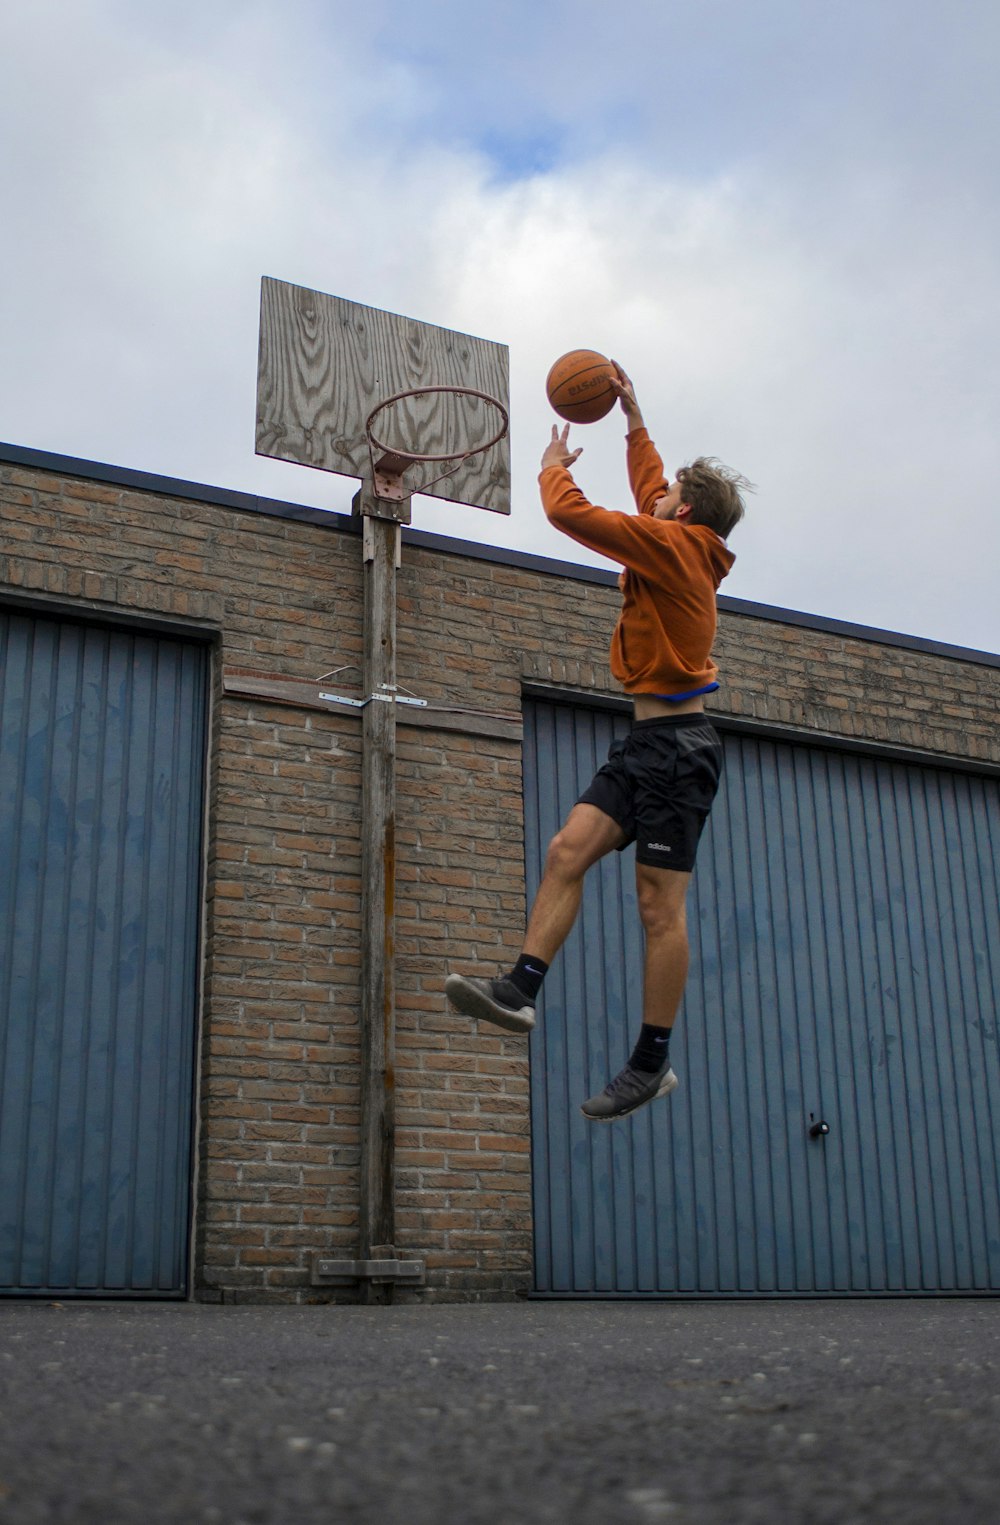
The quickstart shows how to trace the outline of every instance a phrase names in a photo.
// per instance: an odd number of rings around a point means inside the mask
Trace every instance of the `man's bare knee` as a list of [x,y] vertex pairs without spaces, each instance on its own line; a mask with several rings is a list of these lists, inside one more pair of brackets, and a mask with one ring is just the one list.
[[548,847],[545,864],[545,873],[564,880],[571,880],[580,878],[585,874],[588,864],[583,846],[580,841],[564,828],[553,837]]
[[618,824],[595,807],[579,804],[571,812],[564,825],[549,842],[544,872],[565,881],[581,879],[592,865],[624,841],[624,833]]
[[645,868],[637,864],[636,884],[640,920],[648,937],[686,931],[686,893],[690,875]]

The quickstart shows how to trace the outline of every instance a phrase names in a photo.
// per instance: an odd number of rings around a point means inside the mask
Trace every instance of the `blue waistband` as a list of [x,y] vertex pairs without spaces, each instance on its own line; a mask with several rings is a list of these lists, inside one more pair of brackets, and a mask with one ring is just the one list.
[[718,689],[720,685],[716,680],[706,685],[683,693],[667,694],[653,694],[648,697],[657,698],[669,703],[676,703],[712,692]]

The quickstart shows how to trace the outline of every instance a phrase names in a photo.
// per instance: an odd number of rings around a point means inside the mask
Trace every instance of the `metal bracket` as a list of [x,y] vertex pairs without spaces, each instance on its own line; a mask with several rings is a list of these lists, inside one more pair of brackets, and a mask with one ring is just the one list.
[[428,701],[408,695],[401,695],[394,686],[386,684],[381,686],[384,691],[375,692],[363,699],[354,698],[321,691],[318,697],[322,700],[336,702],[360,709],[375,701],[385,702],[424,708],[428,706]]
[[348,696],[339,695],[327,692],[321,691],[318,696],[320,700],[334,702],[356,708],[363,709],[370,701],[370,699],[359,699]]
[[384,691],[375,692],[369,696],[368,702],[377,701],[390,702],[417,707],[427,707],[428,701],[416,697],[409,694],[401,694],[395,685],[383,684],[379,688]]
[[413,462],[388,450],[374,465],[374,492],[378,499],[400,502],[411,495],[403,486],[403,473]]
[[365,484],[352,501],[352,515],[366,518],[378,518],[392,521],[398,524],[407,525],[411,524],[411,494],[404,490],[401,477],[391,474],[385,474],[376,470],[373,482]]
[[424,1286],[426,1278],[426,1269],[424,1260],[402,1260],[396,1257],[395,1247],[391,1245],[372,1246],[372,1259],[331,1259],[318,1252],[312,1258],[311,1285],[345,1285],[357,1282],[368,1282],[374,1285],[401,1285]]

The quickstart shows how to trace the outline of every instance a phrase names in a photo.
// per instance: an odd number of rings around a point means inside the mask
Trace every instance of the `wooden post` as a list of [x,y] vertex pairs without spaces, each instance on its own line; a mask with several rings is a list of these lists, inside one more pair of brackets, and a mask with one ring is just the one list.
[[[399,521],[372,513],[381,506],[362,493],[364,564],[364,693],[372,697],[363,711],[361,958],[362,997],[361,1016],[361,1094],[360,1258],[366,1259],[394,1244],[395,1022],[394,958],[395,810],[396,569],[401,533]],[[362,1295],[366,1302],[392,1302],[393,1285],[365,1285]]]

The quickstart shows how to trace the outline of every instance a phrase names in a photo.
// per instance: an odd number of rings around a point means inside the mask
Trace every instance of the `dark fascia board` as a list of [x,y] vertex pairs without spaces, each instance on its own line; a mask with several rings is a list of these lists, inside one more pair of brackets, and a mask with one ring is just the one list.
[[141,634],[209,645],[216,644],[221,640],[221,630],[216,626],[196,620],[153,615],[141,610],[131,610],[127,613],[111,610],[96,602],[17,588],[0,587],[0,610],[13,614],[39,615],[43,617],[80,624],[108,626]]
[[[352,516],[269,498],[0,442],[0,462],[58,473],[129,489],[302,522],[343,533],[359,533],[360,522]],[[822,616],[720,595],[717,606],[723,614],[749,617],[994,668],[1000,668],[1000,655]],[[403,540],[414,547],[537,572],[598,586],[615,587],[618,573],[598,567],[579,565],[529,553],[482,545],[412,528],[403,528]]]

